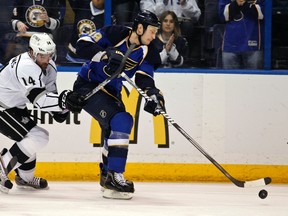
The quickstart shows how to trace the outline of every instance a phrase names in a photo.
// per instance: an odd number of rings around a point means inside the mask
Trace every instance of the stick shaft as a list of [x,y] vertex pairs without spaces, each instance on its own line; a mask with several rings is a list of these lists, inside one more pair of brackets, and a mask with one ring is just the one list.
[[121,74],[125,66],[127,60],[130,54],[133,50],[135,48],[136,44],[131,44],[125,54],[118,69],[116,70],[114,74],[109,77],[101,83],[91,91],[84,96],[85,99],[83,100],[87,100],[100,90],[115,78],[119,76],[120,72]]
[[[172,119],[162,108],[158,108],[160,112],[167,121],[173,125],[186,139],[204,155],[211,163],[215,166],[232,182],[237,186],[240,187],[246,187],[261,186],[269,184],[271,182],[271,178],[267,177],[266,178],[247,182],[238,180],[231,176],[219,163],[202,148],[189,134]],[[141,96],[142,96],[147,100],[153,100],[140,88],[125,74],[121,74],[121,76],[125,78],[127,82],[137,90]]]

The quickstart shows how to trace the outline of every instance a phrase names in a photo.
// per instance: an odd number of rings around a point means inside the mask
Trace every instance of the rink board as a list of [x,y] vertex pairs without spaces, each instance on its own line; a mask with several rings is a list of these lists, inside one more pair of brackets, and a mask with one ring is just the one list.
[[[288,124],[288,75],[263,75],[187,73],[156,73],[155,77],[158,87],[163,91],[166,102],[167,113],[219,163],[225,167],[232,175],[240,179],[264,177],[269,176],[273,177],[274,182],[287,183],[288,147],[288,136],[287,132]],[[135,124],[130,139],[131,144],[129,150],[127,176],[140,181],[226,181],[225,177],[181,134],[171,124],[166,127],[163,119],[155,119],[143,110],[143,104],[140,100],[138,93],[127,84],[124,98],[127,102],[128,110],[134,114]],[[98,178],[98,166],[101,150],[100,146],[101,140],[99,126],[87,113],[83,112],[79,115],[71,115],[68,121],[62,124],[52,122],[45,116],[42,121],[38,120],[38,125],[48,130],[50,134],[50,140],[48,146],[38,153],[37,173],[56,180],[94,180]],[[59,92],[67,88],[71,89],[76,76],[76,72],[60,72],[58,76],[58,84]],[[3,146],[10,147],[12,142],[0,135],[0,140]],[[32,112],[39,117],[43,114],[39,111]]]

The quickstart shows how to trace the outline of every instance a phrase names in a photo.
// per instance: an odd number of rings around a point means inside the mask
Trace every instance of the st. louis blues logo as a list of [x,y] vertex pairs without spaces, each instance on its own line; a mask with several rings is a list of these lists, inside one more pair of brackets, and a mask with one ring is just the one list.
[[90,20],[86,19],[84,19],[80,20],[77,24],[78,35],[79,37],[83,34],[87,34],[87,35],[95,31],[96,29],[96,27],[94,23]]
[[25,16],[27,22],[30,26],[38,28],[43,26],[45,24],[44,20],[41,19],[40,16],[41,13],[47,13],[46,9],[43,6],[39,5],[31,5],[27,10]]

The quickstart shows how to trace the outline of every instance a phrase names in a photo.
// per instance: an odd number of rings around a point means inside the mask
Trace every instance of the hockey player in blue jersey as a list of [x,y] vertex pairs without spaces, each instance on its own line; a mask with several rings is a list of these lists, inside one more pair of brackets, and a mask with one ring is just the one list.
[[[123,57],[131,44],[137,44],[127,59],[124,72],[130,78],[135,75],[135,81],[137,85],[147,93],[150,97],[155,99],[155,101],[146,101],[144,110],[155,115],[159,114],[156,107],[158,103],[164,108],[164,99],[162,94],[156,86],[153,78],[155,69],[162,63],[158,51],[151,42],[155,39],[160,24],[156,15],[148,11],[143,11],[138,14],[134,20],[132,28],[121,26],[107,26],[96,31],[79,39],[76,45],[77,54],[83,58],[91,60],[83,65],[74,84],[73,90],[81,94],[85,95],[110,76],[115,73],[120,64]],[[124,175],[128,151],[129,137],[133,124],[133,117],[125,110],[125,106],[121,98],[121,89],[123,84],[124,78],[118,76],[106,85],[105,88],[98,92],[87,100],[87,104],[82,108],[99,122],[104,136],[104,144],[102,153],[103,163],[100,163],[101,174],[100,185],[104,187],[103,197],[107,198],[126,199],[131,199],[134,192],[134,185],[132,181],[125,180]]]

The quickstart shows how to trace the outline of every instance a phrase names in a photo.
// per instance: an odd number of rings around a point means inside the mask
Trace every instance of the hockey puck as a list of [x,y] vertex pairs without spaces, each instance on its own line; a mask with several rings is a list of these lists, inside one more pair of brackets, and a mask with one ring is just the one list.
[[259,191],[258,195],[261,199],[265,199],[268,195],[268,192],[266,190],[262,189],[263,190]]

